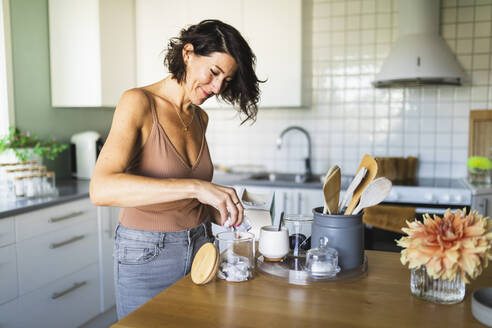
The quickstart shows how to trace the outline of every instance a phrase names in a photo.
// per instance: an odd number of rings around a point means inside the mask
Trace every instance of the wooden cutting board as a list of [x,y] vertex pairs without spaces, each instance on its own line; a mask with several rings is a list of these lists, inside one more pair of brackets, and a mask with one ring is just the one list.
[[492,138],[492,110],[471,110],[469,116],[469,156],[483,156],[487,157],[491,156]]

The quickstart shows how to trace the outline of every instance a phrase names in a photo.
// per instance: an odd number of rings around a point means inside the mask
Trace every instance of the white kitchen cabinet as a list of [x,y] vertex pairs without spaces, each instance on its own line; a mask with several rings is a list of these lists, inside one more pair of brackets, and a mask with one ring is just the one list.
[[117,103],[124,90],[135,87],[136,80],[135,71],[135,15],[134,0],[49,0],[49,27],[51,87],[52,107],[114,107]]
[[29,212],[15,216],[16,234],[16,238],[17,242],[25,240],[48,233],[68,228],[74,225],[88,220],[95,219],[96,215],[96,209],[90,202],[88,198],[74,201],[58,206],[53,206],[38,210],[34,212]]
[[11,218],[0,219],[0,247],[3,246],[11,244],[15,242],[14,217],[9,217]]
[[260,106],[265,107],[288,107],[301,106],[302,72],[301,68],[302,62],[302,18],[302,0],[243,0],[243,23],[242,30],[257,58],[256,72],[261,80],[267,79],[266,83],[259,84],[262,92]]
[[17,297],[18,295],[18,280],[17,275],[16,252],[15,245],[10,245],[8,246],[0,247],[0,304],[4,303]]
[[488,216],[492,216],[492,194],[482,194],[478,195],[475,195],[471,198],[473,199],[472,204],[472,209],[476,210],[481,214],[486,217]]
[[0,235],[8,238],[0,238],[1,243],[8,245],[0,247],[0,327],[76,327],[96,316],[101,312],[101,287],[99,274],[98,247],[98,231],[96,207],[91,204],[88,197],[7,218],[0,219]]
[[68,274],[75,272],[92,263],[97,263],[97,233],[96,216],[94,215],[91,219],[58,231],[42,234],[28,240],[17,243],[17,250],[19,274],[19,290],[21,295],[34,290],[52,281],[59,279]]
[[96,262],[79,271],[52,282],[32,292],[22,296],[10,302],[0,305],[0,327],[16,328],[35,327],[44,327],[57,328],[76,327],[82,324],[99,313],[99,303],[97,302],[99,294],[99,290],[98,267]]
[[116,225],[118,224],[118,218],[119,208],[111,207],[98,207],[99,245],[100,245],[99,254],[100,280],[101,284],[100,288],[101,292],[101,313],[106,311],[115,305],[114,275],[113,260],[114,234]]
[[[258,77],[263,80],[268,79],[266,83],[260,84],[261,94],[260,107],[296,107],[301,106],[301,81],[302,49],[301,42],[302,20],[302,0],[270,0],[266,1],[258,0],[214,0],[206,2],[195,0],[183,1],[161,0],[136,0],[136,31],[137,85],[144,85],[156,82],[161,79],[168,73],[163,64],[163,60],[169,39],[178,35],[180,30],[188,25],[195,24],[204,19],[216,18],[232,25],[240,31],[250,45],[257,58],[257,64],[256,69]],[[205,108],[229,107],[227,105],[219,103],[214,99],[210,99],[202,105]]]

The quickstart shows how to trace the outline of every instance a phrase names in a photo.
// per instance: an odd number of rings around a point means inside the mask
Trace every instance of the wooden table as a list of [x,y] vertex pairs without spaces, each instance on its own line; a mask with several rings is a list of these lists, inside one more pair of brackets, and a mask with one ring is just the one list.
[[232,283],[217,279],[205,286],[198,286],[192,283],[189,275],[183,278],[129,315],[112,326],[116,327],[271,327],[439,327],[486,327],[473,318],[471,311],[471,292],[478,288],[492,286],[492,266],[486,269],[482,275],[467,286],[465,299],[461,304],[443,305],[426,302],[411,295],[409,285],[410,271],[399,262],[399,253],[367,251],[369,267],[367,275],[356,280],[323,282],[308,286],[297,286],[265,274],[257,273],[254,279],[248,282]]

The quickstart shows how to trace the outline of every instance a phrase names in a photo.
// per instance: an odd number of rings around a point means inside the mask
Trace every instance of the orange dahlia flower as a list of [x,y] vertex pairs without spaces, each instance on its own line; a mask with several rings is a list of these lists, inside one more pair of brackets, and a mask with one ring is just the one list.
[[432,219],[428,214],[424,215],[423,222],[418,221],[406,222],[409,228],[403,227],[402,231],[408,234],[397,241],[398,246],[405,248],[401,253],[401,263],[412,269],[425,265],[428,275],[435,279],[441,278],[448,280],[454,279],[457,273],[467,283],[481,274],[482,270],[487,267],[489,258],[492,261],[492,220],[485,218],[476,211],[470,211],[467,215],[466,210],[452,212],[448,209],[442,218],[436,215]]

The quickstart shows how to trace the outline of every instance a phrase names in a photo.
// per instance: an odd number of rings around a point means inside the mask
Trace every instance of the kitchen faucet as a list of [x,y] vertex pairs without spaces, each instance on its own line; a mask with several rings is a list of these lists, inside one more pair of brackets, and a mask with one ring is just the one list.
[[303,128],[298,126],[290,126],[283,130],[280,135],[277,139],[277,148],[280,149],[282,145],[283,138],[286,133],[292,130],[297,130],[301,132],[306,136],[308,144],[308,156],[305,160],[305,170],[304,174],[303,179],[304,182],[308,180],[312,177],[311,164],[312,153],[311,140],[309,133]]

